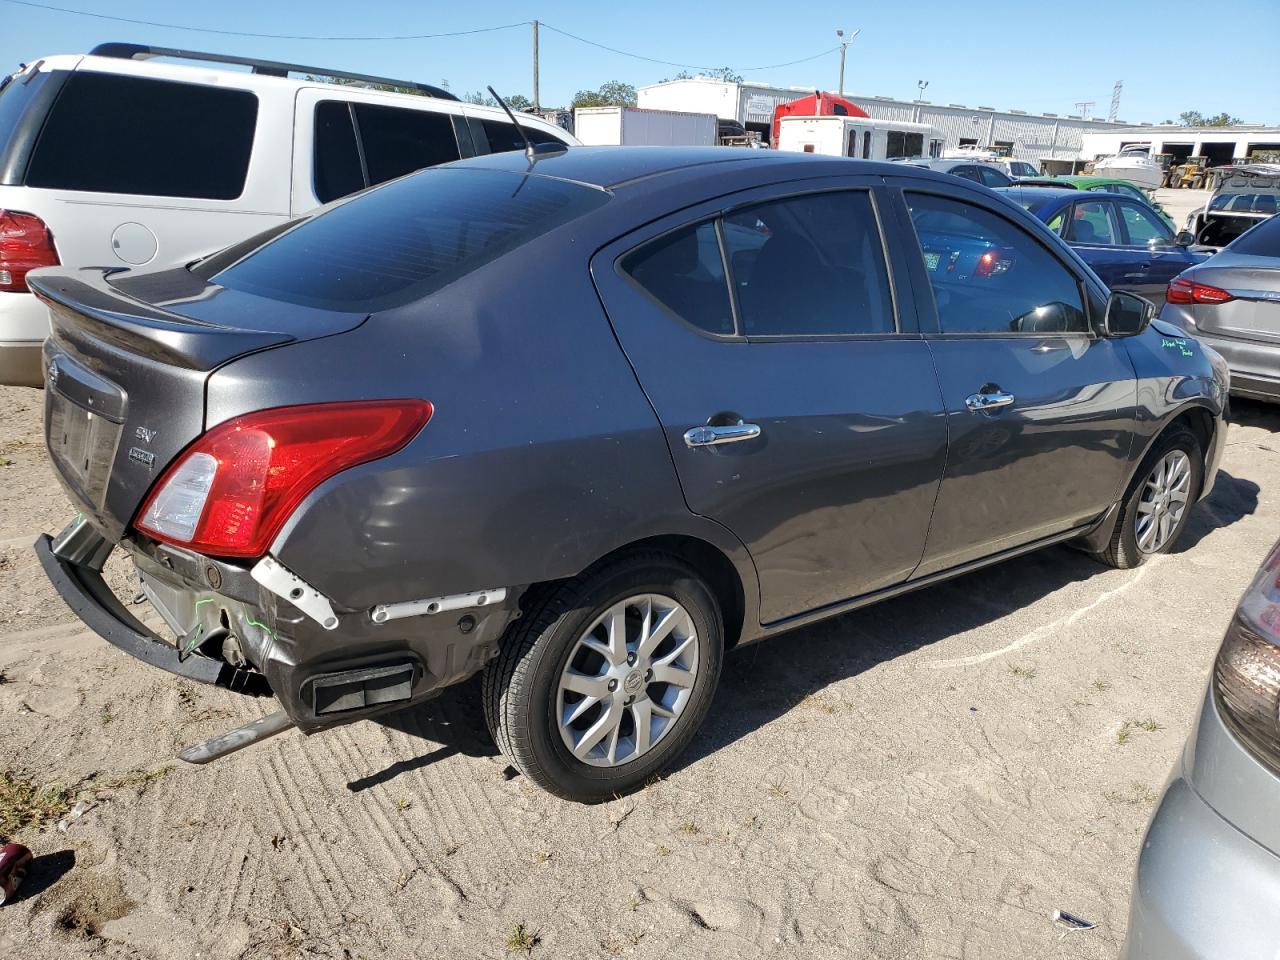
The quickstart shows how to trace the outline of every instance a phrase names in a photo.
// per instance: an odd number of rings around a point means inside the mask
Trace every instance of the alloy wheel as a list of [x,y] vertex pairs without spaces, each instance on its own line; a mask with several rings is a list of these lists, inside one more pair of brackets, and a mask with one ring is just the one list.
[[1158,552],[1167,545],[1178,528],[1189,501],[1192,472],[1190,458],[1184,450],[1174,449],[1159,460],[1145,481],[1135,514],[1135,534],[1138,547],[1144,553],[1150,554]]
[[688,703],[698,672],[698,638],[689,613],[676,601],[660,594],[643,594],[624,599],[608,608],[577,640],[562,671],[556,694],[557,722],[563,742],[575,758],[592,766],[613,767],[627,763],[647,753],[671,731]]

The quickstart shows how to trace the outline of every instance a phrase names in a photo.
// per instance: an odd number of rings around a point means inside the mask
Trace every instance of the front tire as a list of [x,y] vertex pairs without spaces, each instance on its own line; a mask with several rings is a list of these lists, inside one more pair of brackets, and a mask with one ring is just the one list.
[[508,634],[498,657],[485,669],[484,686],[485,717],[499,749],[528,779],[560,797],[581,802],[599,802],[639,786],[683,751],[706,715],[718,681],[723,651],[723,620],[714,596],[694,570],[678,558],[648,552],[611,561],[546,591]]
[[1185,529],[1192,508],[1203,485],[1204,460],[1198,439],[1188,428],[1177,426],[1165,432],[1151,448],[1135,475],[1126,493],[1111,541],[1103,551],[1094,555],[1101,561],[1114,568],[1127,569],[1138,566],[1154,555],[1171,551]]

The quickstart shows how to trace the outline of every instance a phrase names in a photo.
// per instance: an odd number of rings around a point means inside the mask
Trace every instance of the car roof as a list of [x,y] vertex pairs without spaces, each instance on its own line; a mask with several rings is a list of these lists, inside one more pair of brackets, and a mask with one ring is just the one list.
[[1071,189],[1040,187],[1020,187],[1016,184],[1012,186],[994,188],[995,192],[1004,195],[1014,202],[1025,205],[1029,212],[1038,217],[1046,213],[1050,213],[1065,205],[1068,200],[1094,200],[1100,198],[1119,197],[1109,193],[1093,193],[1086,196],[1076,189]]
[[[711,165],[720,165],[727,171],[769,171],[779,180],[799,176],[868,175],[901,177],[905,165],[788,151],[761,151],[730,147],[578,146],[538,157],[532,169],[534,173],[612,190],[660,180],[667,185],[683,180],[700,179]],[[523,151],[513,151],[456,161],[452,166],[460,168],[493,169],[519,173],[530,172],[530,165]],[[932,171],[916,168],[921,178],[940,177]]]
[[[331,92],[335,100],[353,93],[362,98],[385,100],[388,105],[411,105],[417,109],[456,112],[460,109],[481,119],[508,121],[506,112],[500,107],[463,102],[456,98],[447,100],[425,93],[409,93],[387,90],[361,83],[335,83],[322,78],[327,76],[321,72],[315,74],[316,79],[258,73],[200,60],[140,59],[90,54],[59,54],[34,59],[13,75],[62,70],[157,78],[206,86],[229,84],[261,94],[271,91],[292,95],[301,89],[322,89]],[[571,142],[576,142],[571,133],[537,116],[520,113],[520,119],[544,132],[552,132]]]

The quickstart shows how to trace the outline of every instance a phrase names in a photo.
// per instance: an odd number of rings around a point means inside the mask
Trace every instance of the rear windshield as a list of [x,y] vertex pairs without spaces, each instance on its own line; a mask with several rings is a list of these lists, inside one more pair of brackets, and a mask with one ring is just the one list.
[[130,76],[78,71],[69,77],[42,129],[27,170],[26,185],[34,187],[137,195],[230,200],[243,193],[253,142],[258,106],[257,97],[248,91]]
[[1228,249],[1233,253],[1256,256],[1280,257],[1280,217],[1271,217],[1240,236],[1229,245]]
[[1210,210],[1228,212],[1277,214],[1277,192],[1243,192],[1239,193],[1216,193],[1210,201]]
[[301,305],[345,311],[378,312],[422,298],[537,237],[606,203],[609,195],[603,191],[555,179],[483,170],[433,169],[373,189],[305,221],[209,279],[228,288]]

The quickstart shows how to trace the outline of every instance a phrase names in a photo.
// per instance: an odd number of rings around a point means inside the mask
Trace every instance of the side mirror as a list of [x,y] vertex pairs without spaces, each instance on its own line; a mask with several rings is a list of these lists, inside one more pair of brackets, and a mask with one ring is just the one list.
[[1196,237],[1192,232],[1185,230],[1181,230],[1175,236],[1174,241],[1174,245],[1180,247],[1188,247],[1196,242]]
[[1108,300],[1104,323],[1104,337],[1125,337],[1140,334],[1146,329],[1154,315],[1155,308],[1153,303],[1136,295],[1120,291],[1113,291]]

